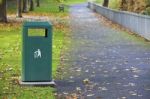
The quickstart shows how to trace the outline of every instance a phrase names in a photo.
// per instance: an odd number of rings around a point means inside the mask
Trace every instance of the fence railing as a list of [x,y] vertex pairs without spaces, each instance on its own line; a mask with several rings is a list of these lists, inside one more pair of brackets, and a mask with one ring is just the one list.
[[98,13],[99,13],[103,16],[116,23],[119,24],[124,27],[128,29],[149,40],[150,40],[150,17],[145,15],[142,15],[138,14],[125,11],[114,10],[104,7],[101,6],[97,4],[89,2],[88,5],[89,8],[97,12]]

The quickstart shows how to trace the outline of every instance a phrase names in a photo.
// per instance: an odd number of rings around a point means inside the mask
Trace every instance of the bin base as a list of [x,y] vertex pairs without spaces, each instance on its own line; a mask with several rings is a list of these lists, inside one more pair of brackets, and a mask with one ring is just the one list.
[[20,85],[27,86],[48,86],[55,87],[56,85],[57,84],[53,81],[47,82],[26,82],[20,81]]

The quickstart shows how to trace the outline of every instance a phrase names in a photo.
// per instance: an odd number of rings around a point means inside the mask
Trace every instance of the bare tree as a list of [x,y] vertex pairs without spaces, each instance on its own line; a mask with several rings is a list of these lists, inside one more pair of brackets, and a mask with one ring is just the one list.
[[1,0],[0,5],[0,22],[7,22],[7,13],[6,4],[6,0]]
[[106,7],[108,7],[109,3],[109,0],[104,0],[103,2],[103,6]]
[[33,0],[30,0],[30,4],[29,2],[30,6],[30,9],[28,10],[33,11],[34,9],[34,4]]
[[22,14],[21,3],[22,0],[17,0],[17,17],[22,17]]
[[23,0],[23,7],[22,12],[26,13],[28,10],[27,11],[28,5],[28,0]]

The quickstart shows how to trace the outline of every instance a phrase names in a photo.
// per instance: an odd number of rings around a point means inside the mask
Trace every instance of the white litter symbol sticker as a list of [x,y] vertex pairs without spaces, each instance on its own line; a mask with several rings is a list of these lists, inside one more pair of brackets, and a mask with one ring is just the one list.
[[41,58],[41,51],[42,50],[38,49],[34,52],[34,58]]

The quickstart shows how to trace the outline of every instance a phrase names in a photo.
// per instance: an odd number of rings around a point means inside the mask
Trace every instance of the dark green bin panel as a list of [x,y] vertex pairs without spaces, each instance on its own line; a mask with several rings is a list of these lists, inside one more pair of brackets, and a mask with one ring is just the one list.
[[[22,81],[25,82],[42,82],[51,81],[52,79],[52,25],[48,22],[25,22],[23,26],[22,39],[23,37],[22,52]],[[29,36],[29,29],[44,29],[44,36],[40,36],[36,35],[32,36]],[[34,33],[37,34],[39,33]]]

